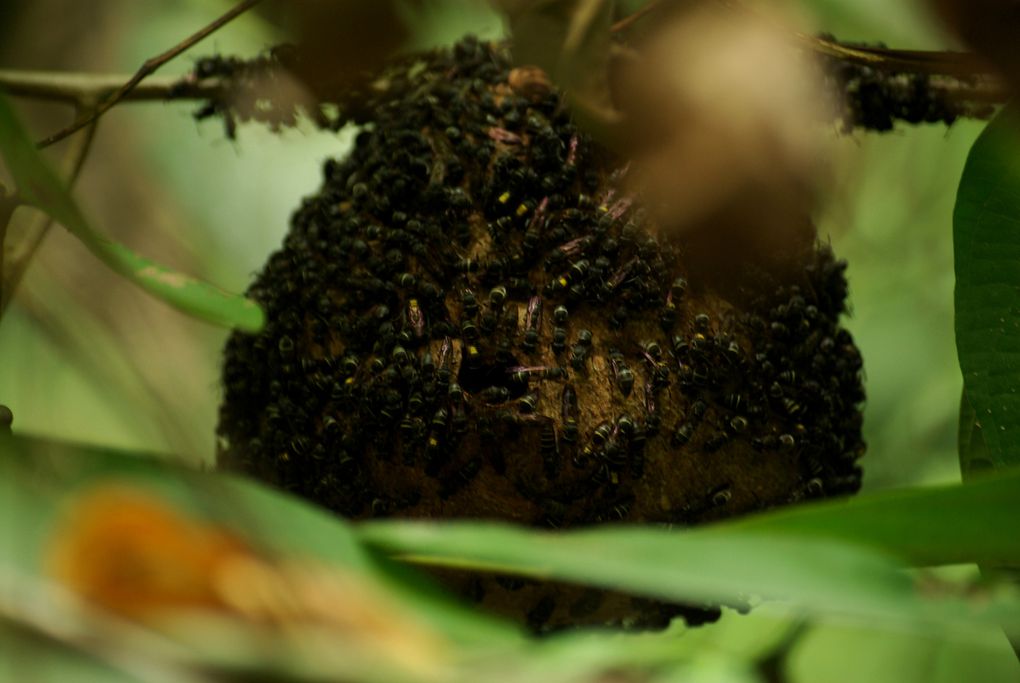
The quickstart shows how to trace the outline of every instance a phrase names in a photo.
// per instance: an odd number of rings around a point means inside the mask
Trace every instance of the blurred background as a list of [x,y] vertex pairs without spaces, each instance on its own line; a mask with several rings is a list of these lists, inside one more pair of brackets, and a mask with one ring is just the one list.
[[[852,315],[848,323],[864,353],[867,381],[865,486],[869,489],[956,478],[955,433],[960,385],[952,328],[951,210],[966,153],[982,124],[961,121],[953,126],[900,127],[892,133],[837,136],[834,191],[818,220],[819,232],[850,265]],[[113,276],[61,229],[52,230],[0,330],[0,401],[12,407],[20,432],[165,453],[209,463],[214,449],[220,349],[227,333],[186,318]],[[227,140],[219,120],[193,121],[194,102],[123,104],[103,119],[76,193],[97,226],[138,251],[234,291],[241,291],[285,234],[289,216],[302,197],[317,190],[323,160],[343,153],[351,136],[320,132],[308,124],[273,135],[257,125],[242,126],[236,141]],[[232,3],[215,0],[106,0],[86,4],[60,0],[3,3],[0,16],[0,67],[126,73],[221,13]],[[882,41],[902,48],[939,48],[950,44],[919,5],[871,0],[797,0],[816,27],[848,40]],[[447,43],[468,32],[492,38],[503,32],[501,22],[483,2],[427,2],[412,20],[414,47]],[[185,73],[199,56],[217,53],[251,57],[286,37],[264,14],[248,13],[164,68],[164,74]],[[16,102],[38,137],[70,121],[69,107]]]
[[[950,127],[900,127],[890,133],[839,136],[833,162],[838,179],[824,211],[817,216],[819,232],[849,264],[852,314],[847,323],[862,349],[867,375],[865,489],[876,490],[919,483],[957,480],[956,425],[961,382],[955,353],[952,310],[952,208],[966,153],[983,124],[962,121]],[[0,402],[12,408],[17,432],[165,454],[211,465],[214,453],[220,355],[226,332],[187,318],[114,276],[59,227],[50,233],[0,326]],[[257,125],[241,126],[236,142],[226,139],[221,121],[194,122],[196,103],[120,105],[103,119],[75,193],[97,227],[141,253],[231,290],[241,291],[284,236],[291,211],[318,186],[323,160],[344,153],[351,135],[318,132],[309,123],[276,135]],[[7,0],[0,4],[0,68],[128,73],[224,11],[233,3],[219,0]],[[814,629],[798,646],[793,670],[805,672],[798,680],[854,681],[895,680],[1004,680],[1016,673],[1016,661],[1000,633],[956,644],[832,626]],[[848,40],[882,41],[901,48],[944,48],[952,45],[918,3],[877,0],[797,0],[815,28]],[[413,21],[415,47],[447,43],[468,32],[492,38],[502,34],[501,21],[481,2],[425,2]],[[215,53],[250,57],[285,38],[267,16],[250,12],[163,69],[160,74],[185,73],[199,56]],[[68,107],[15,102],[37,138],[71,121]],[[863,667],[862,649],[873,662]],[[59,160],[62,145],[49,152]]]

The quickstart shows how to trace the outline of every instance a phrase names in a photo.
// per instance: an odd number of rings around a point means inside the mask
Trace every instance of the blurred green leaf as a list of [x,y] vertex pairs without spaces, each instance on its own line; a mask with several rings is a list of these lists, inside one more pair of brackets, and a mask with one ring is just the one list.
[[1020,132],[1015,108],[1002,111],[987,127],[970,150],[959,186],[954,215],[956,341],[967,401],[974,411],[970,426],[961,424],[961,433],[968,430],[984,442],[988,459],[994,467],[1020,464]]
[[301,499],[244,478],[194,470],[151,457],[111,450],[22,437],[0,437],[0,566],[7,565],[32,575],[39,573],[39,559],[64,500],[98,483],[119,482],[143,488],[242,534],[258,546],[286,557],[316,559],[373,576],[380,584],[449,637],[462,642],[503,646],[521,639],[515,627],[464,606],[416,574],[409,574],[406,569],[385,567],[375,555],[366,552],[343,519]]
[[704,532],[724,532],[776,534],[795,534],[870,546],[915,566],[926,566],[984,562],[995,563],[1020,561],[1020,537],[1015,532],[1015,520],[1020,519],[1020,470],[1011,469],[995,477],[985,477],[966,484],[911,488],[859,496],[853,499],[804,505],[749,517],[706,528]]
[[191,315],[219,325],[236,327],[249,331],[258,331],[264,325],[264,313],[258,304],[242,296],[230,294],[179,272],[166,268],[136,254],[124,246],[100,235],[92,228],[64,185],[38,152],[5,98],[0,97],[0,150],[9,168],[22,199],[48,214],[83,242],[90,251],[112,269],[158,298]]
[[524,574],[538,578],[551,578],[620,589],[654,597],[679,600],[740,601],[750,595],[787,600],[813,613],[848,614],[880,619],[928,618],[988,622],[997,616],[1013,621],[1020,617],[1020,603],[1011,599],[985,611],[957,599],[926,601],[901,569],[896,557],[919,564],[956,563],[978,561],[1017,561],[1020,557],[1020,539],[1015,535],[1014,522],[1020,515],[1020,474],[1014,473],[965,485],[889,493],[777,512],[687,532],[660,529],[618,527],[550,534],[485,523],[374,522],[361,526],[359,532],[368,543],[415,563]]

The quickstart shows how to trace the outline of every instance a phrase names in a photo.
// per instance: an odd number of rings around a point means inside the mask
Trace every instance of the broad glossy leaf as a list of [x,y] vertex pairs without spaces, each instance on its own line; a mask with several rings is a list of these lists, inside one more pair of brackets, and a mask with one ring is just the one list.
[[961,178],[953,217],[956,282],[955,296],[956,340],[967,400],[974,411],[973,427],[985,443],[988,460],[996,467],[1020,464],[1020,130],[1015,109],[1006,109],[988,125],[972,147]]
[[977,423],[975,412],[968,399],[966,392],[961,392],[958,439],[958,449],[961,473],[964,479],[967,480],[976,474],[984,473],[993,468],[993,462],[989,459],[980,427]]
[[158,298],[191,315],[216,324],[252,331],[258,331],[264,324],[264,314],[258,303],[239,295],[231,294],[140,256],[123,245],[102,236],[93,229],[64,185],[38,152],[6,100],[0,95],[0,151],[14,179],[21,197],[53,218],[84,243],[89,250],[112,269]]

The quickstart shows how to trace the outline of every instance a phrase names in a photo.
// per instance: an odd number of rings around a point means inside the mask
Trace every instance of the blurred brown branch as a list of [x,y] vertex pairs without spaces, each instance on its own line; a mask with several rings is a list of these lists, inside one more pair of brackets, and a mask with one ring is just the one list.
[[[94,74],[0,69],[0,92],[14,96],[50,101],[76,104],[91,101],[97,101],[116,91],[130,77],[123,74]],[[122,96],[122,101],[153,101],[179,99],[212,99],[224,94],[225,85],[221,79],[215,78],[200,80],[189,75],[182,76],[150,78]]]

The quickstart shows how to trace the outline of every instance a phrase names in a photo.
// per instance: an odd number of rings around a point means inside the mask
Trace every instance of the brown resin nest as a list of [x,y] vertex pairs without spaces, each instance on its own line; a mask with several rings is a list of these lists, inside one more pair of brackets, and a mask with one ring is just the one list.
[[[819,497],[854,493],[861,483],[861,359],[848,332],[839,326],[847,292],[843,266],[826,247],[813,244],[793,256],[798,266],[781,278],[749,267],[724,291],[693,273],[681,242],[660,240],[640,204],[622,185],[622,164],[574,127],[556,92],[515,92],[506,48],[467,39],[455,47],[409,58],[390,66],[360,101],[362,129],[347,159],[326,161],[323,187],[297,210],[283,248],[271,256],[249,293],[265,305],[269,322],[261,334],[234,333],[226,346],[218,462],[301,495],[348,517],[486,518],[557,529],[623,521],[686,526]],[[664,625],[678,613],[697,623],[716,613],[600,591],[486,575],[448,572],[439,575],[456,590],[496,611],[523,618],[535,631],[580,624]]]

